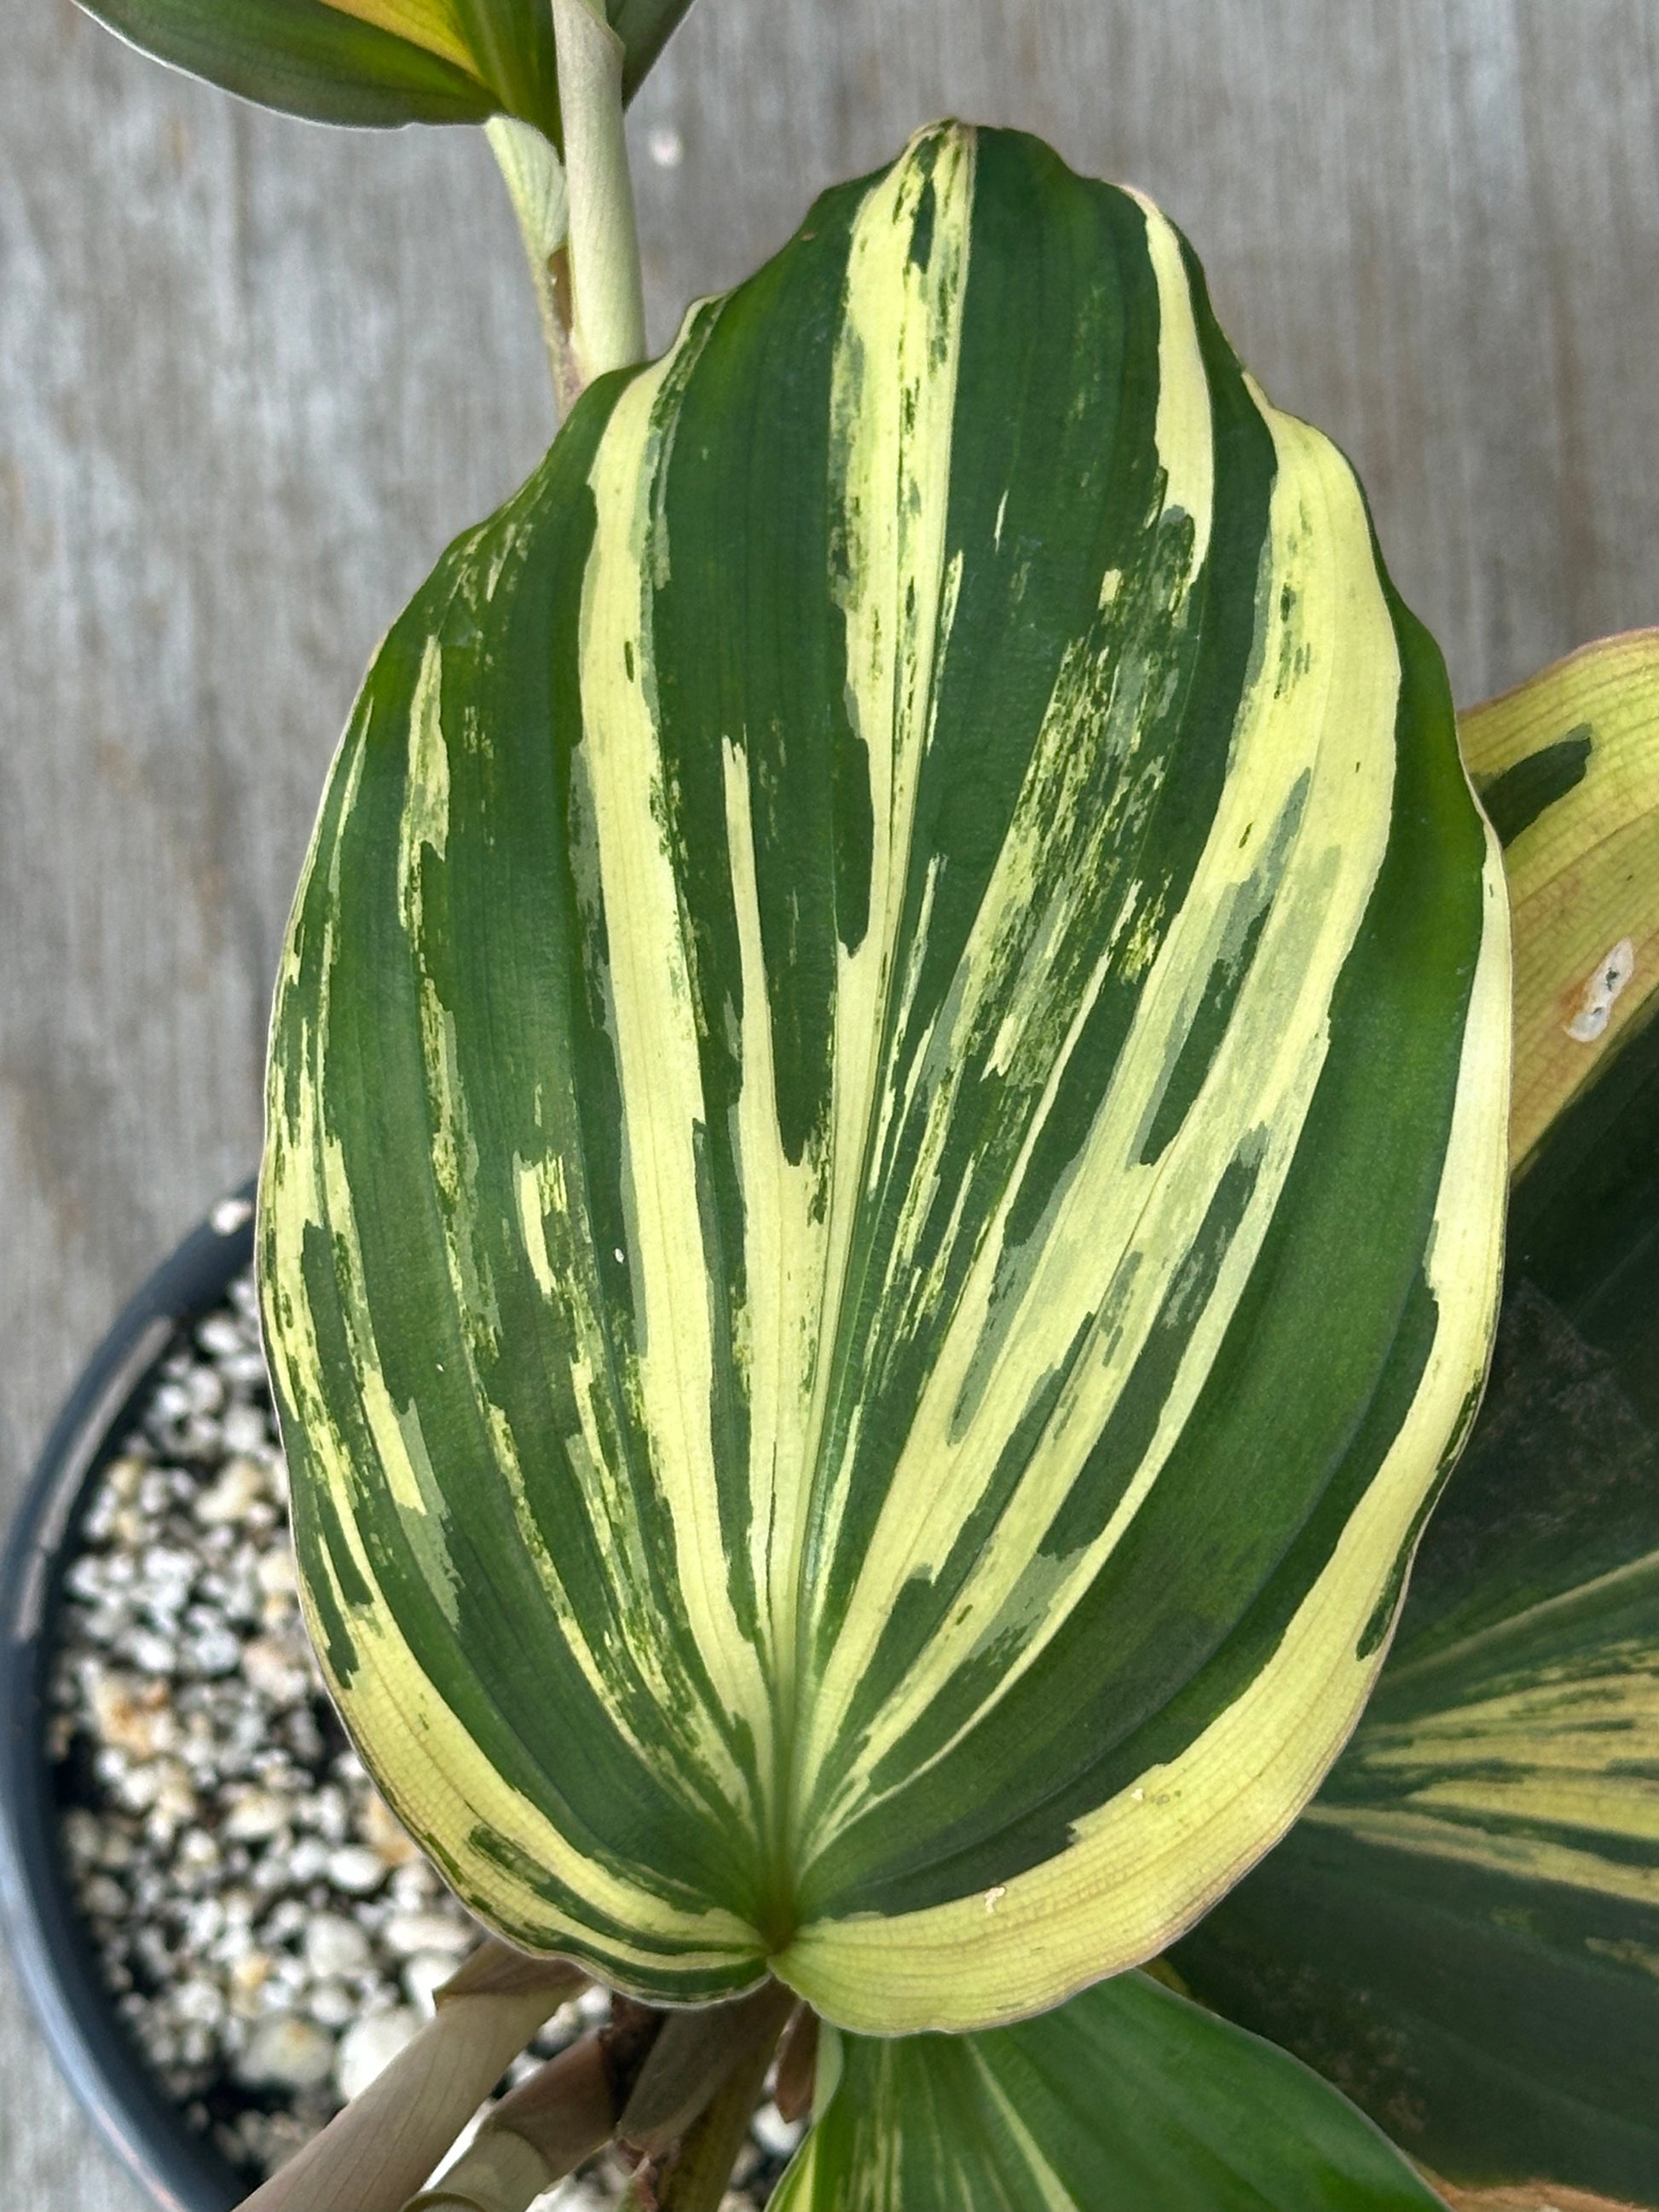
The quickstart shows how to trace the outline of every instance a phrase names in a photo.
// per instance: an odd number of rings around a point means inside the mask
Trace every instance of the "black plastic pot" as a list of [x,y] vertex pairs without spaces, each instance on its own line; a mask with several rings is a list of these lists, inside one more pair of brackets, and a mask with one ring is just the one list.
[[223,1200],[134,1296],[88,1364],[53,1426],[7,1543],[0,1581],[0,1914],[25,1989],[59,2067],[112,2150],[166,2212],[229,2212],[246,2190],[211,2144],[191,2132],[148,2071],[107,1992],[73,1902],[58,1840],[59,1803],[46,1751],[47,1694],[63,1580],[82,1503],[94,1476],[119,1444],[156,1364],[189,1324],[222,1302],[231,1281],[251,1263],[252,1183]]

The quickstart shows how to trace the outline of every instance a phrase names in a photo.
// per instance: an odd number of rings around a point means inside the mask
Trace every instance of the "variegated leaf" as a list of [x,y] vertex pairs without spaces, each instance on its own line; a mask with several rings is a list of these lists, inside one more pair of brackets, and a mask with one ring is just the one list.
[[[1317,1799],[1285,1844],[1177,1948],[1176,1963],[1202,1996],[1298,2051],[1364,2104],[1413,2153],[1457,2181],[1534,2184],[1522,2201],[1565,2207],[1608,2198],[1659,2208],[1659,1022],[1618,1030],[1532,1153],[1512,1200],[1509,1278],[1492,1382],[1467,1453],[1425,1538],[1399,1636],[1359,1729]],[[1575,873],[1586,907],[1606,915],[1621,887],[1639,906],[1647,882],[1623,884],[1632,839],[1659,805],[1659,719],[1639,740],[1621,718],[1598,711],[1573,743],[1584,781],[1551,803],[1565,823],[1600,821]],[[1528,933],[1555,926],[1547,893],[1517,901],[1517,1036],[1541,1036],[1528,981],[1556,1009],[1558,967]],[[1605,812],[1591,784],[1601,736],[1610,723],[1632,733]]]
[[1659,629],[1596,641],[1460,719],[1463,753],[1504,848],[1512,902],[1516,1005],[1511,1158],[1522,1169],[1557,1115],[1659,1003]]
[[793,243],[737,293],[697,307],[661,362],[597,384],[522,494],[446,557],[376,661],[334,770],[295,913],[275,1016],[262,1211],[264,1294],[312,1623],[343,1712],[392,1798],[482,1914],[523,1943],[575,1952],[621,1986],[668,2001],[719,1996],[773,1968],[834,2020],[881,2031],[1013,2018],[1149,1954],[1213,1899],[1289,1824],[1348,1733],[1382,1659],[1417,1529],[1477,1397],[1496,1309],[1510,994],[1501,869],[1463,782],[1439,657],[1387,586],[1353,476],[1324,439],[1267,405],[1217,333],[1188,248],[1137,197],[1076,178],[1031,139],[940,125],[873,179],[827,195]]
[[1060,2008],[1025,2023],[963,2037],[829,2038],[820,2069],[819,2116],[771,2201],[775,2212],[1445,2212],[1441,2200],[1365,2118],[1298,2062],[1140,1974],[1129,1972],[1088,1990]]
[[[89,11],[137,47],[252,100],[316,120],[362,125],[481,121],[499,112],[534,125],[556,145],[562,144],[551,16],[548,0],[81,0]],[[633,93],[691,0],[612,0],[609,17],[623,43],[623,92]]]

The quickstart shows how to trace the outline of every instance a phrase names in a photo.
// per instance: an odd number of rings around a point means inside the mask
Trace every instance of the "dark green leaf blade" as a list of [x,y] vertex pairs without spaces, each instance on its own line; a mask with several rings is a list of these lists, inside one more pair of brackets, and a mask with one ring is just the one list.
[[1509,1278],[1492,1380],[1471,1445],[1424,1540],[1398,1639],[1362,1726],[1315,1804],[1287,1840],[1175,1950],[1175,1962],[1201,1996],[1318,2065],[1437,2172],[1474,2183],[1544,2180],[1659,2206],[1659,1027],[1650,1022],[1631,1036],[1547,1134],[1514,1195]]
[[386,127],[416,121],[437,123],[482,122],[502,103],[487,86],[458,64],[318,0],[82,0],[88,11],[128,41],[158,58],[252,101],[308,119],[341,125]]
[[960,2038],[923,2036],[883,2041],[845,2036],[820,2069],[820,2116],[772,2201],[775,2212],[1436,2212],[1442,2203],[1364,2116],[1294,2058],[1185,2000],[1146,1975],[1132,1972],[1097,1985],[1054,2011],[1014,2026]]
[[537,125],[556,147],[563,146],[557,87],[557,69],[550,0],[448,0],[453,21],[463,38],[478,76],[492,89],[505,112]]
[[623,90],[625,97],[631,98],[692,3],[692,0],[607,0],[607,15],[624,46]]
[[[316,121],[366,126],[480,121],[501,112],[531,123],[562,147],[552,19],[547,0],[82,0],[89,13],[154,57],[266,106]],[[623,45],[623,94],[631,98],[692,0],[613,0],[609,16]]]

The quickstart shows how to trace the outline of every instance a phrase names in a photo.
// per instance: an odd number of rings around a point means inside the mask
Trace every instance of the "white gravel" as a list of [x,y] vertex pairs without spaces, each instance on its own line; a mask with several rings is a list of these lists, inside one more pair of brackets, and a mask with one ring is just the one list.
[[[49,1743],[58,1769],[62,1839],[77,1900],[118,2010],[166,2092],[252,2182],[272,2172],[381,2069],[432,2013],[432,1994],[481,1932],[376,1794],[326,1700],[301,1622],[287,1510],[287,1480],[269,1400],[251,1277],[162,1360],[139,1419],[92,1485],[65,1581]],[[763,2206],[799,2132],[763,2104],[722,2212]],[[625,2177],[607,2155],[543,2202],[549,2212],[610,2212]],[[513,2081],[609,2012],[597,1989],[557,2014],[508,2073]]]

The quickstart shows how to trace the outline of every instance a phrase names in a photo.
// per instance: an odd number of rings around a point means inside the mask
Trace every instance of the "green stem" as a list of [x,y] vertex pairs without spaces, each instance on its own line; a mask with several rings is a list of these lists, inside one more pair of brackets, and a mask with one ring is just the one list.
[[716,2212],[731,2186],[733,2167],[746,2137],[775,2047],[775,2033],[747,2055],[687,2132],[664,2167],[655,2187],[659,2212]]
[[768,2062],[797,2002],[790,1991],[769,1979],[748,1996],[706,2008],[672,2014],[665,2020],[634,2086],[618,2124],[619,2136],[649,2157],[660,2156],[687,2134],[732,2075],[747,2065],[757,2051]]
[[569,208],[569,258],[573,346],[579,389],[611,369],[631,366],[645,357],[645,327],[640,254],[623,122],[622,42],[607,21],[600,0],[552,0]]
[[639,2077],[617,2129],[619,2139],[646,2154],[622,2202],[621,2212],[719,2212],[785,2024],[799,2008],[792,1991],[770,1980],[748,1997],[702,2012],[671,2015]]

